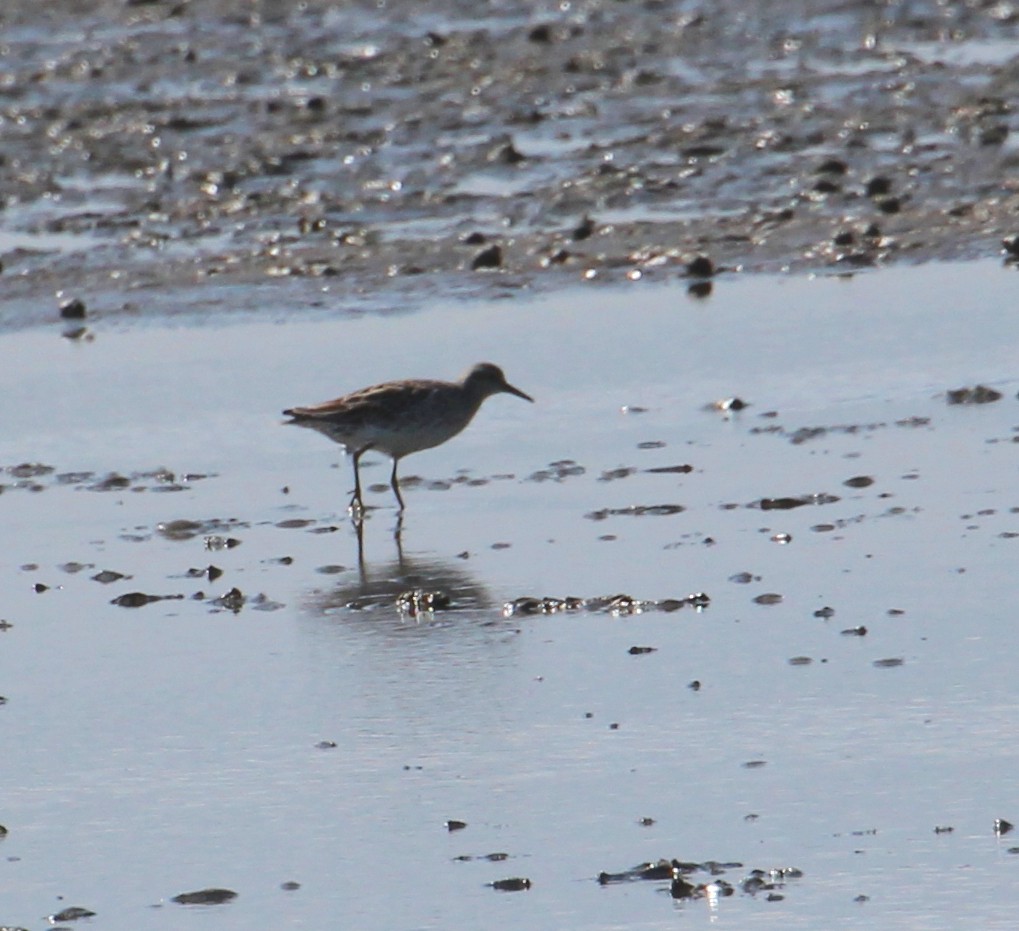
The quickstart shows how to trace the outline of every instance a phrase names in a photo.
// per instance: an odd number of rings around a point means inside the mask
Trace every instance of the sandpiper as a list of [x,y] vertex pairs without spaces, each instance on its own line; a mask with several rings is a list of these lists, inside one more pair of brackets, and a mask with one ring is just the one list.
[[412,453],[440,445],[461,432],[471,421],[486,398],[496,393],[510,393],[533,403],[533,398],[509,384],[499,366],[487,362],[475,365],[457,382],[430,380],[398,380],[361,389],[334,400],[311,406],[286,409],[283,413],[291,418],[287,423],[318,430],[330,439],[345,446],[353,458],[355,486],[350,508],[356,513],[363,511],[359,470],[359,458],[368,450],[377,450],[391,456],[393,464],[390,482],[402,512],[405,506],[398,484],[397,467],[401,458]]

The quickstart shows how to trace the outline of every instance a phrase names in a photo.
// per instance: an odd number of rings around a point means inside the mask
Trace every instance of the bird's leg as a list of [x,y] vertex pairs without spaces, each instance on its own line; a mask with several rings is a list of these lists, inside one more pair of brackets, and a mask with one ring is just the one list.
[[359,464],[360,456],[369,448],[366,447],[361,449],[354,451],[352,455],[355,480],[355,486],[354,493],[348,508],[356,518],[364,514],[364,507],[362,497],[359,473]]
[[399,503],[399,511],[401,512],[405,509],[405,505],[399,487],[397,475],[398,458],[394,456],[391,478],[391,486]]

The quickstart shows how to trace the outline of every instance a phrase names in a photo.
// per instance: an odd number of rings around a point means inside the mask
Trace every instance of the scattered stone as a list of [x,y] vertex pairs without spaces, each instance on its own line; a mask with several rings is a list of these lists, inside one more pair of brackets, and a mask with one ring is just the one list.
[[151,603],[163,600],[181,600],[184,596],[181,594],[165,595],[152,595],[139,592],[130,592],[112,599],[111,604],[123,607],[135,608],[144,606]]
[[61,304],[59,310],[61,319],[72,320],[80,320],[85,318],[87,313],[85,304],[81,299],[75,298]]
[[48,920],[53,924],[70,921],[76,921],[85,918],[95,917],[96,913],[89,909],[77,906],[70,906],[53,915],[49,916]]
[[212,600],[212,604],[217,607],[224,608],[235,613],[240,612],[246,602],[246,598],[241,590],[237,587],[233,587],[226,593]]
[[619,508],[606,508],[584,514],[585,518],[596,521],[604,520],[611,516],[670,516],[681,513],[686,510],[685,506],[674,504],[664,504],[660,505],[635,505]]
[[628,653],[630,655],[640,655],[649,654],[657,651],[658,648],[646,646],[636,646],[636,645],[629,648]]
[[501,247],[497,244],[493,244],[475,255],[472,261],[471,266],[472,270],[499,268],[502,264],[503,256]]
[[1015,826],[1010,822],[1004,819],[996,818],[994,824],[994,833],[998,836],[1002,836],[1012,831]]
[[509,892],[530,890],[532,884],[530,879],[516,877],[506,879],[498,880],[491,883],[490,886],[497,891]]
[[949,405],[974,404],[982,404],[995,402],[1002,398],[1002,393],[994,389],[981,385],[977,385],[973,387],[965,387],[947,391],[947,400]]
[[714,264],[710,258],[704,255],[698,255],[687,263],[685,272],[688,277],[701,278],[711,278],[717,273]]
[[454,819],[450,819],[445,822],[446,831],[452,832],[462,830],[468,826],[466,822]]
[[236,898],[238,894],[232,890],[221,888],[209,888],[204,890],[182,893],[173,897],[171,901],[184,905],[215,905],[227,903]]
[[108,584],[130,577],[126,575],[112,570],[103,570],[90,578],[102,584]]
[[878,668],[892,668],[904,665],[904,659],[899,657],[894,657],[892,658],[886,658],[875,660],[872,665]]
[[593,233],[596,227],[595,223],[589,216],[585,215],[582,221],[572,232],[572,239],[575,241],[581,241],[590,237]]
[[452,602],[451,596],[441,591],[426,591],[421,588],[401,593],[396,600],[396,606],[401,612],[413,617],[449,608]]

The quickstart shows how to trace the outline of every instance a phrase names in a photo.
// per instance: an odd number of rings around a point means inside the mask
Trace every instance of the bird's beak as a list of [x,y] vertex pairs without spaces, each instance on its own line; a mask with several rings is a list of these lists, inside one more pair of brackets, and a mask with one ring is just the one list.
[[508,383],[505,383],[503,390],[508,393],[512,394],[523,399],[533,403],[534,399],[524,392]]

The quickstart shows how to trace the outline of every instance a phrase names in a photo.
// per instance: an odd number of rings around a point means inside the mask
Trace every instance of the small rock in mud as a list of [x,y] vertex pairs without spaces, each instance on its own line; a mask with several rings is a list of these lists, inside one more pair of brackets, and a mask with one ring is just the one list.
[[1004,835],[1010,832],[1014,829],[1014,825],[1010,822],[999,818],[994,821],[994,833],[998,836]]
[[649,654],[657,651],[658,648],[646,646],[635,646],[630,647],[628,651],[628,655],[640,655]]
[[708,256],[702,255],[698,255],[692,259],[686,264],[685,273],[688,277],[699,278],[708,278],[713,277],[716,273],[716,269],[714,263]]
[[301,883],[294,881],[286,881],[280,884],[280,888],[285,891],[295,891],[301,889]]
[[585,216],[579,225],[573,231],[571,235],[574,241],[581,241],[590,237],[593,233],[595,229],[595,222],[589,216]]
[[954,832],[954,827],[950,826],[935,826],[934,833],[938,835],[943,834],[950,833]]
[[246,598],[240,588],[234,587],[224,594],[212,600],[212,604],[218,607],[224,608],[235,613],[240,612],[246,602]]
[[471,263],[472,270],[489,269],[499,268],[502,264],[503,256],[501,247],[497,244],[492,244],[475,255]]
[[875,660],[872,665],[878,668],[892,668],[904,665],[904,659],[900,657],[893,657]]
[[783,596],[778,593],[764,593],[753,598],[754,603],[761,605],[771,605],[780,604],[783,600]]
[[868,632],[867,627],[860,625],[852,628],[843,629],[839,634],[846,636],[866,636]]
[[848,487],[857,488],[862,488],[870,486],[874,483],[874,479],[869,476],[855,476],[844,481],[843,484]]
[[452,602],[451,596],[441,591],[426,591],[421,588],[401,593],[396,600],[396,604],[399,610],[413,617],[423,613],[428,613],[449,608]]
[[5,471],[12,476],[16,478],[23,478],[36,477],[49,474],[55,471],[55,467],[39,463],[32,463],[26,462],[13,466],[7,467]]
[[805,656],[797,656],[789,659],[787,664],[794,666],[804,666],[812,664],[813,661],[811,657]]
[[275,527],[282,529],[302,529],[315,523],[314,519],[298,518],[291,518],[276,522]]
[[829,606],[825,606],[817,610],[812,614],[815,618],[827,619],[835,615],[835,609]]
[[338,745],[336,741],[328,740],[322,740],[315,744],[315,748],[324,750],[329,749],[335,749]]
[[103,492],[121,490],[130,487],[131,480],[127,477],[115,472],[111,472],[96,482],[88,486],[88,490]]
[[187,576],[191,578],[206,578],[209,582],[214,581],[223,575],[223,570],[214,565],[210,564],[205,568],[190,568],[187,572]]
[[729,397],[723,399],[717,400],[708,406],[712,409],[727,413],[735,411],[742,411],[751,405],[738,397]]
[[583,515],[588,519],[598,521],[604,520],[611,516],[669,516],[681,513],[686,510],[685,506],[674,504],[664,504],[660,505],[635,505],[619,508],[606,508]]
[[991,403],[1000,400],[1003,396],[1001,392],[983,385],[978,385],[971,387],[965,387],[947,391],[947,401],[949,405],[976,404]]
[[58,567],[67,574],[76,574],[82,570],[94,568],[94,564],[85,564],[71,561],[63,564]]
[[86,918],[94,917],[96,913],[89,909],[77,906],[72,906],[62,910],[48,918],[51,924],[69,921],[74,921]]
[[103,570],[90,578],[102,584],[109,584],[129,577],[124,574],[111,570]]
[[452,832],[462,830],[468,826],[466,822],[454,819],[450,819],[445,822],[446,831]]
[[529,878],[514,877],[495,881],[489,885],[497,891],[511,892],[512,891],[522,891],[529,890],[532,884]]
[[204,890],[182,893],[173,897],[171,901],[184,905],[214,905],[227,903],[236,898],[238,894],[232,890],[221,888],[209,888]]
[[163,600],[181,600],[184,596],[180,594],[168,595],[152,595],[139,592],[130,592],[112,599],[111,604],[123,607],[128,607],[132,608],[139,607],[155,602]]
[[687,474],[693,472],[693,466],[688,464],[683,464],[672,466],[654,467],[643,470],[651,474]]
[[70,320],[80,320],[85,318],[87,312],[85,302],[78,298],[67,301],[60,305],[59,311],[61,319]]

